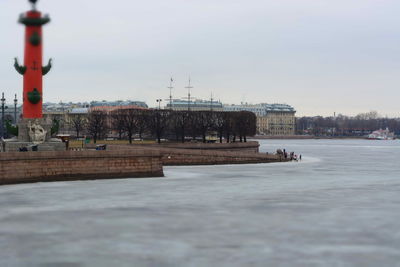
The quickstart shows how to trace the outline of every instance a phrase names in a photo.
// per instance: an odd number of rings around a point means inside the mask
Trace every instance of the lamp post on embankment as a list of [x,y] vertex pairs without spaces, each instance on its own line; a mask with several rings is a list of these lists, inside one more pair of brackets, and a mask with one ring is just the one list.
[[15,94],[14,103],[14,122],[16,126],[17,123],[17,102],[18,104],[17,94]]
[[159,107],[158,106],[159,111],[161,109],[161,105],[162,99],[157,99],[156,102],[157,102]]
[[1,134],[0,132],[1,137],[4,137],[5,133],[4,125],[5,115],[5,108],[6,110],[5,102],[6,100],[4,96],[4,92],[2,93],[1,104],[1,125],[0,130],[1,128]]

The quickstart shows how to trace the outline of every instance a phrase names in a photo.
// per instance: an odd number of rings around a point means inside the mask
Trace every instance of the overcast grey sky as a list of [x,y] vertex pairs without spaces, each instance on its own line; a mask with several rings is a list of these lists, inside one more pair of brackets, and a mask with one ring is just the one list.
[[[187,93],[185,88],[190,74],[194,88],[192,95],[201,98],[209,98],[211,93],[225,103],[250,102],[287,103],[295,107],[300,115],[330,115],[334,112],[351,115],[376,109],[381,115],[400,116],[399,104],[400,94],[400,1],[396,0],[151,0],[145,1],[123,0],[106,1],[82,0],[40,0],[38,6],[41,11],[51,14],[52,22],[44,27],[44,55],[46,62],[49,57],[54,57],[54,68],[44,79],[44,101],[74,101],[131,99],[145,101],[151,106],[156,106],[155,98],[168,98],[168,88],[170,76],[175,78],[173,97],[184,97]],[[0,32],[2,37],[0,53],[0,91],[4,91],[9,99],[16,93],[20,96],[22,92],[22,78],[13,68],[13,58],[17,56],[23,60],[23,26],[16,24],[18,15],[29,8],[27,0],[0,0]]]

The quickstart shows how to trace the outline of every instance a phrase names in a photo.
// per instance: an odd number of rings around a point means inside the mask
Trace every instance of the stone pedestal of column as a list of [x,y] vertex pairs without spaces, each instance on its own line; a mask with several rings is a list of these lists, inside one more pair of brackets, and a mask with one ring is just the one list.
[[[44,118],[38,119],[22,119],[18,125],[18,138],[3,140],[0,150],[4,152],[18,152],[21,148],[25,148],[29,151],[33,151],[37,148],[37,151],[62,151],[66,150],[66,145],[60,139],[51,138],[52,118],[49,116],[45,116]],[[38,144],[33,142],[29,134],[29,127],[28,129],[29,122],[32,126],[32,124],[40,125],[46,132],[45,142]]]

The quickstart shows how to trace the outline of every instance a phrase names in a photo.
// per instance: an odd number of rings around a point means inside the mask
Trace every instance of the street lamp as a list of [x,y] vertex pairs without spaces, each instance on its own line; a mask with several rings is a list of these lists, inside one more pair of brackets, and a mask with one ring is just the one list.
[[18,100],[17,98],[17,94],[15,94],[14,105],[14,122],[16,126],[17,123],[17,104]]
[[162,99],[157,99],[156,102],[158,102],[159,107],[159,111],[161,109],[161,105]]
[[2,93],[1,104],[2,117],[1,124],[1,137],[4,137],[5,133],[4,125],[5,113],[5,102],[6,100],[4,96],[4,92]]

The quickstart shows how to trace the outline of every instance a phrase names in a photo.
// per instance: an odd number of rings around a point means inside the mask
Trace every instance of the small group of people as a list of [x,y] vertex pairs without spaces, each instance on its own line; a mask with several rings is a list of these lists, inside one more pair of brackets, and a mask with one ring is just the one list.
[[278,149],[277,152],[278,155],[282,155],[284,158],[285,159],[289,159],[291,161],[300,161],[302,160],[302,156],[301,154],[299,155],[295,154],[295,152],[291,152],[289,153],[285,150],[287,149],[280,150],[282,149]]

